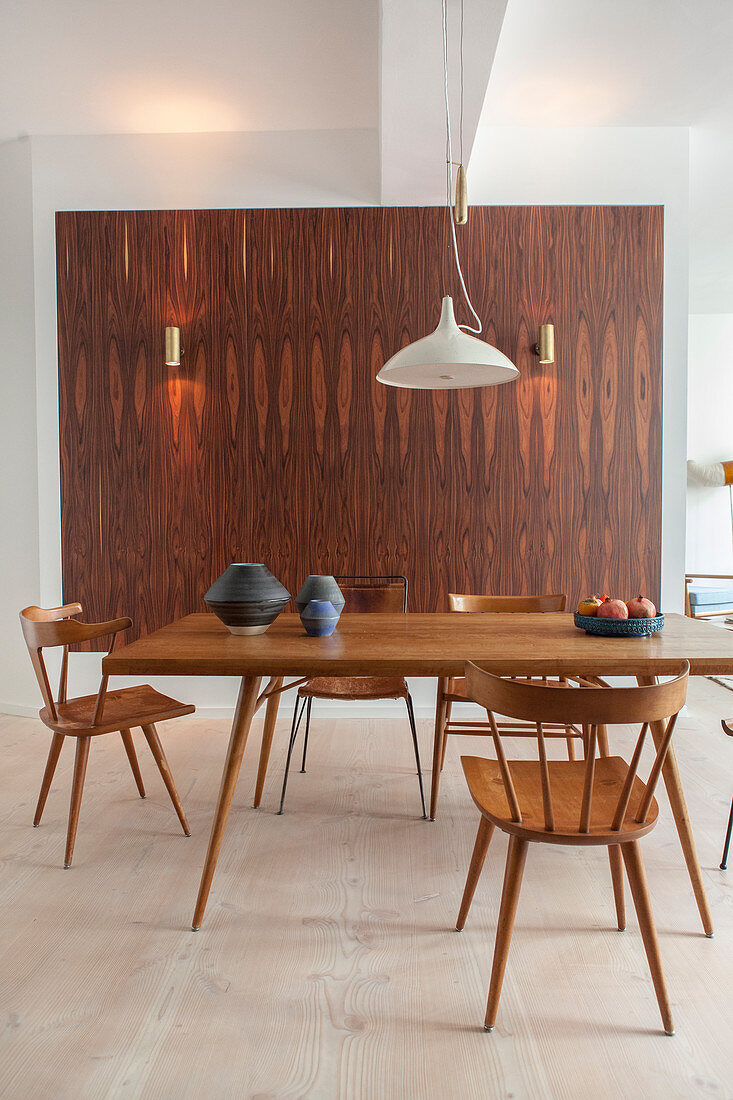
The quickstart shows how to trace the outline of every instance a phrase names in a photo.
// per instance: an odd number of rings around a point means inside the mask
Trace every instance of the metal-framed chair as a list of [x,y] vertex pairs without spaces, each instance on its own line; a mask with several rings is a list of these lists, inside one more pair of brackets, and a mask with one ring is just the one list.
[[[301,773],[305,773],[313,699],[322,699],[358,701],[390,699],[404,699],[410,727],[417,770],[423,817],[427,817],[413,703],[405,678],[400,676],[376,677],[355,676],[351,677],[318,677],[310,679],[298,689],[294,710],[278,814],[283,813],[292,756],[302,719],[305,713],[305,726]],[[407,609],[408,580],[403,576],[355,576],[336,576],[345,600],[344,613],[405,613]]]
[[[733,800],[732,798],[725,838],[723,852],[720,867],[723,870],[727,869],[727,861],[733,828]],[[733,727],[725,720],[721,720],[721,726],[726,734],[733,737]]]

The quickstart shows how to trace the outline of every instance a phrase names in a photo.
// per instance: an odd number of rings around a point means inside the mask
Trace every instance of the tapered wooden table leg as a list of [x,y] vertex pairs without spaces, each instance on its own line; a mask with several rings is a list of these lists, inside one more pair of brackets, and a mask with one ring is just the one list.
[[[702,876],[702,872],[696,850],[690,821],[673,746],[670,745],[663,768],[662,774],[673,814],[706,937],[713,937],[713,924]],[[666,723],[662,721],[651,723],[650,727],[655,746],[658,748],[665,731]],[[638,676],[637,680],[640,685],[649,685],[657,683],[658,677]]]
[[268,698],[266,708],[254,798],[254,808],[259,808],[266,777],[272,741],[278,712],[281,693],[277,691],[282,685],[283,677],[271,678],[268,687],[277,692]]
[[215,814],[196,904],[192,925],[193,930],[198,930],[202,922],[240,769],[241,762],[255,709],[261,681],[259,676],[246,676],[242,678]]
[[444,729],[447,704],[442,697],[447,689],[448,679],[442,676],[438,680],[437,693],[432,773],[430,808],[429,819],[434,821],[436,812],[441,770],[443,759],[444,740],[445,736]]

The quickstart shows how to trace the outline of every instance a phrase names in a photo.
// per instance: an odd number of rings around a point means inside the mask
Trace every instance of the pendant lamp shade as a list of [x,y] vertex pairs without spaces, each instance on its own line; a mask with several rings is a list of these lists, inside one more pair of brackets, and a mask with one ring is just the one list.
[[447,296],[442,299],[441,317],[437,327],[433,333],[408,345],[395,354],[379,371],[377,379],[384,384],[402,388],[435,390],[479,387],[502,384],[518,377],[519,371],[504,354],[484,341],[471,336],[462,331],[455,321],[452,298]]

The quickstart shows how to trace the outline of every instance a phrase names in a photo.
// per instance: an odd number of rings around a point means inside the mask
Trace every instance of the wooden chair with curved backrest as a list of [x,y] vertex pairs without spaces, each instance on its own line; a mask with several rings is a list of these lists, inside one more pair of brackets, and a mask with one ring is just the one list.
[[[45,705],[40,712],[40,719],[54,732],[33,822],[34,828],[39,825],[65,737],[76,737],[76,751],[64,866],[71,867],[89,751],[92,737],[111,732],[120,732],[140,797],[146,797],[130,728],[141,726],[186,836],[190,834],[184,811],[154,723],[195,712],[195,706],[183,704],[159,693],[148,685],[107,691],[108,677],[103,675],[97,695],[67,699],[69,645],[107,636],[114,636],[132,625],[131,619],[126,617],[102,623],[83,623],[74,618],[82,613],[82,605],[75,603],[52,609],[29,606],[20,612],[20,622]],[[43,655],[43,648],[63,647],[59,688],[54,699]]]
[[[448,735],[454,734],[465,736],[490,736],[492,731],[487,721],[451,721],[453,704],[474,702],[467,695],[465,677],[439,678],[437,691],[430,819],[435,820],[440,778],[444,763]],[[522,596],[479,595],[448,593],[449,611],[474,614],[525,613],[545,613],[565,610],[566,598],[564,594],[550,594]],[[551,724],[545,728],[548,736],[565,738],[569,758],[574,759],[574,739],[582,737],[582,731],[570,726]],[[500,732],[514,736],[534,736],[534,729],[529,723],[500,723]],[[559,678],[565,684],[569,678]]]
[[[425,804],[422,775],[412,699],[405,678],[398,676],[383,677],[355,676],[351,677],[319,677],[310,679],[298,689],[292,724],[278,814],[283,812],[291,759],[303,713],[306,717],[301,773],[305,772],[312,703],[315,698],[359,701],[383,699],[405,699],[417,769],[423,817],[427,817]],[[405,613],[407,609],[407,578],[402,576],[372,577],[354,576],[336,578],[345,600],[344,613]]]
[[[469,695],[487,709],[497,760],[463,756],[462,762],[471,795],[481,817],[456,928],[462,931],[495,827],[510,835],[485,1022],[487,1031],[494,1028],[528,846],[532,842],[585,846],[602,845],[621,853],[625,864],[665,1032],[672,1034],[673,1026],[639,842],[654,826],[659,812],[654,793],[671,740],[677,715],[685,702],[689,665],[684,661],[673,680],[653,686],[625,688],[595,687],[564,691],[557,686],[500,679],[470,663],[465,667]],[[586,759],[581,761],[547,761],[544,728],[548,722],[571,722],[584,726],[588,732]],[[495,712],[534,723],[539,753],[538,760],[507,761],[494,716]],[[619,757],[595,755],[600,733],[609,724],[641,724],[630,764]],[[650,722],[668,721],[646,782],[639,779],[638,770]]]

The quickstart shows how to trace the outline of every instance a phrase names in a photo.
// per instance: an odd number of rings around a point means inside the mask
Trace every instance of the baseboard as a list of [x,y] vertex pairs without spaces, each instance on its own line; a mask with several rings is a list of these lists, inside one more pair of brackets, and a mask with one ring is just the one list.
[[37,718],[39,713],[39,707],[32,707],[0,702],[0,714],[12,716],[16,716],[33,718]]

